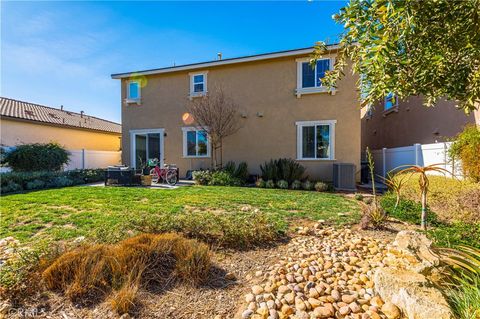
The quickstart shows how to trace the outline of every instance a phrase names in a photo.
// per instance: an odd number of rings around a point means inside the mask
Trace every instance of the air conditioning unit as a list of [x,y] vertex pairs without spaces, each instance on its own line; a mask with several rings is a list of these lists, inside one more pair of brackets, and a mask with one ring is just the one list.
[[350,163],[333,163],[333,185],[335,190],[356,191],[355,174],[355,165]]

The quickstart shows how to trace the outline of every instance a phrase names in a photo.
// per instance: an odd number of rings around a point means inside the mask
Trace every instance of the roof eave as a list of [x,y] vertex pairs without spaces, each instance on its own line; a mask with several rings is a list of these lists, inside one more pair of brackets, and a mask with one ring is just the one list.
[[[271,59],[292,56],[312,53],[315,49],[312,47],[302,49],[285,51],[263,54],[244,57],[234,58],[222,60],[205,62],[198,63],[164,68],[130,72],[124,73],[112,74],[111,79],[119,79],[128,78],[133,76],[158,74],[176,72],[180,71],[200,69],[210,67],[232,64],[242,63],[254,61]],[[339,45],[338,44],[326,46],[329,51],[338,49]]]
[[121,127],[119,131],[117,131],[107,130],[94,128],[83,126],[78,126],[65,123],[56,123],[38,120],[39,119],[28,119],[5,115],[1,115],[2,119],[9,120],[23,122],[33,123],[41,125],[51,126],[69,129],[76,129],[80,130],[96,132],[101,133],[105,133],[117,135],[121,135],[122,134]]

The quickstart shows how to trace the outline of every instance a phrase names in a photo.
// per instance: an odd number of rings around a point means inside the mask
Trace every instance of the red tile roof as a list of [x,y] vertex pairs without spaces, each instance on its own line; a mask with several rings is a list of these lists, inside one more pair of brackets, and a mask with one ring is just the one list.
[[32,121],[61,126],[108,132],[117,133],[121,134],[121,125],[117,123],[84,114],[77,113],[27,102],[1,97],[0,98],[0,116]]

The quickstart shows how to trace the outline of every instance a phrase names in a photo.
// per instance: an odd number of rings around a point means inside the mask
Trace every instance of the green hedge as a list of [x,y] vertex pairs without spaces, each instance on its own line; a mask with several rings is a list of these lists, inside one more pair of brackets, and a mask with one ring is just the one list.
[[2,162],[7,164],[14,171],[20,172],[47,171],[59,171],[62,169],[63,165],[68,163],[70,154],[65,148],[56,143],[47,143],[45,144],[37,143],[25,144],[17,146],[13,149],[5,153],[2,159]]
[[194,171],[192,174],[193,178],[197,184],[201,185],[218,186],[240,186],[245,185],[243,181],[233,176],[229,172],[225,171],[211,171],[206,170],[202,171]]
[[26,190],[32,190],[49,188],[64,187],[89,183],[100,181],[104,179],[104,169],[85,169],[83,170],[75,170],[63,172],[42,171],[38,172],[14,172],[4,173],[0,175],[0,190],[2,194],[16,192]]

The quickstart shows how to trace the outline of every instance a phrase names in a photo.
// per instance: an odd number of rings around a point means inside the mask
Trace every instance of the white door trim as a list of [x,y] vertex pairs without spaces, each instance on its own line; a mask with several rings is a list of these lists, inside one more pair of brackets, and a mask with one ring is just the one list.
[[[158,128],[156,129],[139,129],[131,130],[129,131],[130,135],[130,157],[131,167],[136,168],[136,158],[135,154],[136,140],[135,136],[138,134],[160,133],[160,166],[163,167],[164,163],[164,131],[166,131],[162,128]],[[148,153],[148,142],[147,144],[147,155]]]

